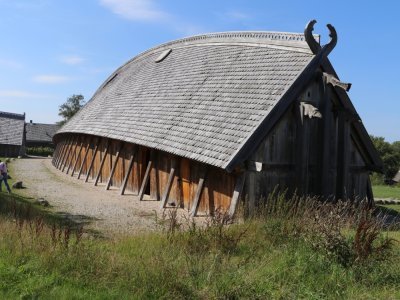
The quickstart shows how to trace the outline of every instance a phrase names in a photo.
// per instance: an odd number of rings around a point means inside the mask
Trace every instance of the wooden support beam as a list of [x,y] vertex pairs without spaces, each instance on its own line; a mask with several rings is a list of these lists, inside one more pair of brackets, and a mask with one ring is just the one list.
[[232,196],[230,205],[228,213],[230,217],[233,217],[236,211],[237,205],[239,201],[241,193],[242,193],[245,181],[246,172],[245,174],[244,172],[240,174],[237,177],[234,189],[233,196]]
[[[80,137],[78,137],[75,144],[75,147],[73,148],[71,158],[69,163],[68,166],[66,173],[67,174],[68,174],[71,167],[72,167],[72,164],[75,156],[77,162],[78,156],[76,154],[76,150],[78,146],[79,138]],[[75,165],[76,161],[74,164]],[[82,145],[82,142],[81,143]]]
[[148,183],[152,166],[153,163],[152,160],[149,160],[145,173],[141,186],[139,193],[139,201],[142,201],[144,194],[144,192]]
[[67,165],[70,159],[71,158],[73,145],[76,140],[73,138],[72,137],[71,141],[70,145],[69,145],[65,161],[62,168],[62,172],[64,172],[65,168]]
[[94,163],[96,156],[97,153],[101,142],[101,138],[98,138],[97,141],[97,143],[94,150],[93,156],[88,169],[87,172],[86,179],[85,177],[85,182],[88,182],[88,179],[90,175],[90,173],[94,164]]
[[61,166],[62,161],[64,158],[66,151],[67,145],[68,147],[68,142],[70,138],[69,137],[67,138],[66,139],[62,141],[62,147],[61,154],[57,163],[57,168],[58,170]]
[[168,179],[167,184],[165,187],[165,189],[161,199],[161,207],[159,208],[165,208],[168,201],[169,196],[170,192],[173,182],[175,174],[176,163],[174,158],[172,161],[172,165],[170,171]]
[[207,174],[207,169],[203,169],[201,174],[199,180],[195,196],[194,197],[193,202],[190,213],[191,216],[195,217],[197,213],[200,202],[200,201],[204,187],[205,182]]
[[120,195],[124,195],[125,190],[127,185],[130,174],[132,170],[133,164],[134,166],[134,162],[136,155],[137,151],[137,147],[136,146],[132,154],[130,159],[128,168],[126,171],[125,178],[124,176],[123,182],[120,189]]
[[98,173],[95,180],[94,185],[95,186],[97,186],[99,180],[101,175],[102,169],[104,165],[108,152],[110,144],[109,140],[107,139],[106,149],[105,150],[103,158],[102,158]]
[[59,166],[59,164],[62,158],[64,152],[65,144],[66,141],[64,140],[60,142],[60,147],[59,154],[57,158],[57,160],[55,166],[57,169]]
[[76,159],[71,172],[71,178],[74,175],[77,164],[82,151],[84,142],[84,137],[82,141],[81,140],[80,148],[76,157]]
[[105,190],[109,190],[112,180],[112,178],[115,172],[117,166],[121,151],[122,151],[124,144],[122,141],[120,144],[120,146],[117,152],[114,164],[113,164],[111,169],[109,178],[107,183],[106,186]]
[[55,161],[56,161],[59,149],[59,144],[58,144],[55,149],[54,154],[53,152],[52,165],[55,166]]
[[[77,178],[80,179],[81,173],[82,175],[83,168],[86,162],[87,157],[90,150],[90,144],[92,140],[92,138],[89,138],[87,145],[86,147],[85,145],[85,152],[81,165],[79,169],[78,176]],[[73,174],[72,172],[72,174],[71,177]]]

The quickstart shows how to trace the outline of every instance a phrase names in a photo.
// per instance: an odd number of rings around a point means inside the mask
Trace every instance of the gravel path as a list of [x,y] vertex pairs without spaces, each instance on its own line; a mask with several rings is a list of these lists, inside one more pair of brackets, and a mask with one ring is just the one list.
[[17,180],[22,180],[26,189],[20,190],[20,194],[36,198],[43,198],[49,202],[55,212],[62,214],[72,219],[77,222],[88,223],[85,228],[95,230],[107,235],[115,233],[133,234],[138,232],[155,229],[155,211],[160,215],[160,202],[156,201],[139,201],[137,197],[133,195],[128,195],[120,196],[117,189],[106,191],[104,185],[93,186],[93,182],[84,183],[84,180],[63,173],[52,166],[51,159],[45,158],[31,158],[27,159],[19,159],[12,162],[11,167],[11,176]]

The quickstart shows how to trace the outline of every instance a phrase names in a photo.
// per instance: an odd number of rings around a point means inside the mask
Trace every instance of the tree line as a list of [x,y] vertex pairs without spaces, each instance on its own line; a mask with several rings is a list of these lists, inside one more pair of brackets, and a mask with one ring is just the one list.
[[384,137],[375,136],[371,135],[371,139],[381,158],[383,162],[383,174],[379,176],[381,180],[387,182],[391,180],[396,174],[400,169],[400,141],[396,141],[392,143],[385,141]]

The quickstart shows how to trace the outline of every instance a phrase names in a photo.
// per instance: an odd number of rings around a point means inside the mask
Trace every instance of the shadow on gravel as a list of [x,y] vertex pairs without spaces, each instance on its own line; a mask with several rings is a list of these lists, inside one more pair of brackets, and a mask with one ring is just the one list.
[[[27,198],[14,194],[9,195],[9,194],[0,193],[0,216],[7,217],[14,220],[19,220],[30,221],[38,218],[42,218],[44,222],[50,225],[56,225],[74,230],[82,229],[96,219],[83,215],[75,215],[64,212],[52,212],[37,204],[32,203],[33,198]],[[102,237],[102,234],[98,231],[85,229],[84,231],[89,234],[98,237]]]

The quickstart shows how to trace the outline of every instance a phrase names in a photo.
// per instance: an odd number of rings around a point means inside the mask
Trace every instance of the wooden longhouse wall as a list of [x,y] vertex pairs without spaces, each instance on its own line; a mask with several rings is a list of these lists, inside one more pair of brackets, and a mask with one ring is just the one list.
[[[194,200],[198,191],[200,178],[205,178],[198,202],[197,214],[208,214],[218,210],[228,210],[235,185],[235,176],[217,168],[205,165],[185,158],[181,158],[161,151],[152,150],[148,148],[105,138],[99,138],[87,135],[65,135],[58,141],[53,160],[53,165],[75,177],[80,176],[84,181],[87,176],[89,181],[94,183],[98,176],[98,185],[104,186],[108,183],[112,169],[115,169],[109,185],[115,188],[121,188],[129,170],[125,191],[129,194],[138,195],[144,181],[146,170],[150,160],[153,161],[147,185],[143,189],[143,201],[150,200],[160,200],[166,192],[172,166],[175,170],[170,185],[167,200],[167,206],[172,204],[189,210],[193,210]],[[117,161],[117,152],[121,150]],[[129,164],[133,156],[133,163]],[[98,149],[95,155],[96,145]],[[90,172],[88,177],[89,167]]]
[[[247,170],[245,190],[242,198],[247,198],[249,207],[252,208],[256,207],[259,201],[266,198],[275,189],[282,192],[286,191],[289,195],[295,193],[309,195],[322,195],[330,199],[363,199],[372,197],[369,193],[370,183],[367,156],[362,150],[361,143],[355,142],[357,135],[352,125],[353,122],[358,121],[348,117],[340,117],[344,110],[332,87],[328,87],[328,97],[324,97],[324,91],[322,79],[317,77],[301,94],[270,132],[247,162]],[[300,108],[302,103],[312,104],[320,112],[325,112],[321,117],[307,117]],[[344,172],[346,173],[346,179],[340,178]],[[326,104],[328,100],[328,109],[324,111]],[[324,146],[326,153],[324,158]],[[341,161],[339,166],[337,160]],[[325,138],[327,143],[324,145]],[[327,128],[323,127],[328,124]]]

